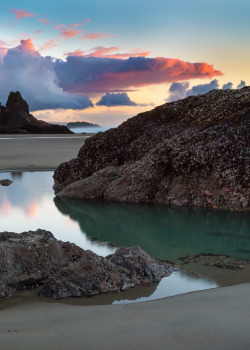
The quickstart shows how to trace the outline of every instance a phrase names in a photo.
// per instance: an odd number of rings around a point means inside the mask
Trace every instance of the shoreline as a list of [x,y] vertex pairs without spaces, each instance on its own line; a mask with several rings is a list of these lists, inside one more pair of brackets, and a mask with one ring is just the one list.
[[[250,317],[250,282],[229,287],[223,287],[173,296],[153,301],[129,304],[115,305],[79,306],[44,301],[40,302],[29,301],[23,302],[22,296],[19,303],[13,302],[12,306],[6,307],[0,302],[1,317],[0,321],[1,349],[63,349],[80,349],[84,345],[84,349],[110,349],[114,347],[118,349],[164,349],[168,348],[177,350],[206,349],[248,350],[250,345],[249,323]],[[53,170],[61,163],[75,157],[88,135],[67,135],[63,137],[50,135],[50,143],[46,134],[44,137],[31,135],[14,135],[10,138],[6,135],[0,135],[0,172],[19,171]]]
[[20,303],[6,309],[1,310],[0,328],[1,342],[2,349],[60,349],[81,349],[84,342],[84,349],[151,349],[155,348],[159,349],[190,350],[198,349],[229,350],[248,350],[250,342],[249,325],[249,318],[250,296],[249,290],[250,284],[243,284],[236,286],[213,289],[200,292],[194,292],[144,303],[115,305],[90,306],[84,307],[43,302],[37,303]]

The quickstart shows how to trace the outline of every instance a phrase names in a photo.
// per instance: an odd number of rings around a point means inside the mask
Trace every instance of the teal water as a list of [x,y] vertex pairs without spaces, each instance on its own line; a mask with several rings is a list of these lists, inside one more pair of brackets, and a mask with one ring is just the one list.
[[[48,171],[42,172],[24,172],[0,173],[0,179],[9,178],[14,182],[8,187],[0,186],[0,231],[6,231],[21,232],[41,228],[51,231],[57,239],[73,242],[85,249],[89,249],[102,256],[113,253],[115,249],[113,245],[140,245],[143,249],[154,257],[176,261],[181,257],[203,253],[225,254],[242,258],[250,258],[250,215],[246,213],[241,213],[222,211],[213,211],[197,208],[170,208],[164,205],[142,204],[116,203],[97,201],[80,201],[56,198],[52,189],[53,183],[52,172]],[[176,273],[170,278],[163,279],[151,296],[145,298],[154,298],[190,291],[216,287],[219,281],[204,278],[197,280],[190,276]],[[135,300],[145,300],[143,294]],[[148,294],[145,288],[143,293]]]

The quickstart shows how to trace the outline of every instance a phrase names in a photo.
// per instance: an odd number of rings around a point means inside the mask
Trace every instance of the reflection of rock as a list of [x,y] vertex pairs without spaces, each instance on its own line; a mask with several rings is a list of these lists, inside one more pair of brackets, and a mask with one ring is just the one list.
[[141,284],[145,284],[153,282],[157,282],[164,276],[168,276],[174,270],[173,266],[155,259],[150,256],[138,247],[124,248],[118,249],[114,254],[104,258],[97,255],[90,251],[86,251],[72,243],[59,241],[48,231],[38,230],[34,232],[30,231],[19,234],[5,232],[0,234],[0,263],[1,267],[0,276],[0,297],[9,297],[21,290],[34,288],[40,286],[39,295],[52,298],[62,298],[72,296],[76,297],[93,295],[123,290]]
[[73,134],[66,126],[57,125],[53,125],[37,119],[29,113],[29,107],[26,101],[22,97],[19,91],[15,92],[10,92],[6,105],[6,107],[0,105],[0,133],[13,134],[27,134],[31,133],[44,134]]
[[73,198],[102,198],[107,200],[137,202],[158,202],[182,206],[202,206],[216,209],[221,208],[243,211],[249,211],[250,190],[249,183],[249,126],[250,86],[239,90],[214,90],[204,95],[192,96],[182,100],[165,104],[128,120],[118,127],[96,135],[88,139],[79,151],[78,157],[60,165],[56,170],[54,176],[55,183],[54,188],[62,196]]
[[23,174],[23,172],[21,171],[13,171],[11,174],[12,178],[14,179],[18,179],[22,178]]
[[4,180],[0,180],[0,185],[4,186],[8,186],[12,184],[14,182],[8,179],[2,179]]
[[[242,249],[246,247],[250,239],[250,233],[247,228],[249,223],[249,217],[247,213],[234,213],[227,211],[216,211],[212,212],[202,208],[173,208],[162,205],[149,204],[121,203],[98,200],[75,200],[67,198],[61,198],[55,197],[54,202],[59,211],[78,223],[82,231],[90,238],[94,237],[100,241],[107,242],[112,242],[119,246],[124,245],[129,246],[134,245],[138,245],[154,257],[176,261],[176,258],[189,254],[194,255],[201,252],[223,254],[245,257],[250,257],[249,252],[243,252]],[[228,233],[228,236],[214,235],[218,230],[222,230]]]

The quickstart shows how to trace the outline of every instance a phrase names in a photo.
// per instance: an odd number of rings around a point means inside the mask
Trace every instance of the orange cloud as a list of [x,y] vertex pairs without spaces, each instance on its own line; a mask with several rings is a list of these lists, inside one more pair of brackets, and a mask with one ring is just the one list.
[[49,21],[47,19],[43,18],[38,18],[38,20],[44,24],[49,24]]
[[21,40],[20,43],[22,45],[20,45],[23,50],[26,51],[35,51],[35,48],[31,39],[27,39],[25,40]]
[[110,37],[114,35],[112,34],[106,33],[102,33],[96,32],[95,33],[91,33],[83,36],[79,38],[82,39],[96,40],[95,39]]
[[26,12],[26,10],[24,9],[10,9],[10,12],[14,13],[16,17],[16,20],[18,20],[22,18],[33,17],[39,15],[31,12]]
[[58,42],[54,39],[51,39],[47,41],[39,48],[39,51],[45,51],[56,47],[60,45],[56,43]]

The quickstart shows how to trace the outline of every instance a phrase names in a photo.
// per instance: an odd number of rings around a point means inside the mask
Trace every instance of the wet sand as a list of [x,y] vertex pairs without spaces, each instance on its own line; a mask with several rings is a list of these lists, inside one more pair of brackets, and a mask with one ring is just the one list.
[[73,135],[0,135],[0,171],[17,170],[53,170],[61,163],[77,157],[78,151],[85,141],[90,135],[88,134],[84,135],[78,134]]
[[[53,350],[76,349],[118,349],[127,349],[214,350],[250,350],[250,283],[236,286],[221,288],[205,291],[195,292],[145,303],[119,305],[85,306],[69,305],[44,301],[16,299],[11,303],[0,302],[0,350],[25,349],[49,349]],[[0,171],[17,170],[29,170],[54,169],[61,163],[77,156],[78,151],[88,136],[84,135],[0,135]]]
[[195,292],[145,303],[121,305],[113,305],[85,307],[42,302],[34,303],[18,303],[0,311],[0,334],[1,340],[0,349],[12,350],[33,349],[70,350],[79,349],[89,350],[132,349],[209,350],[249,350],[250,346],[250,283],[236,286],[216,289],[200,292]]

